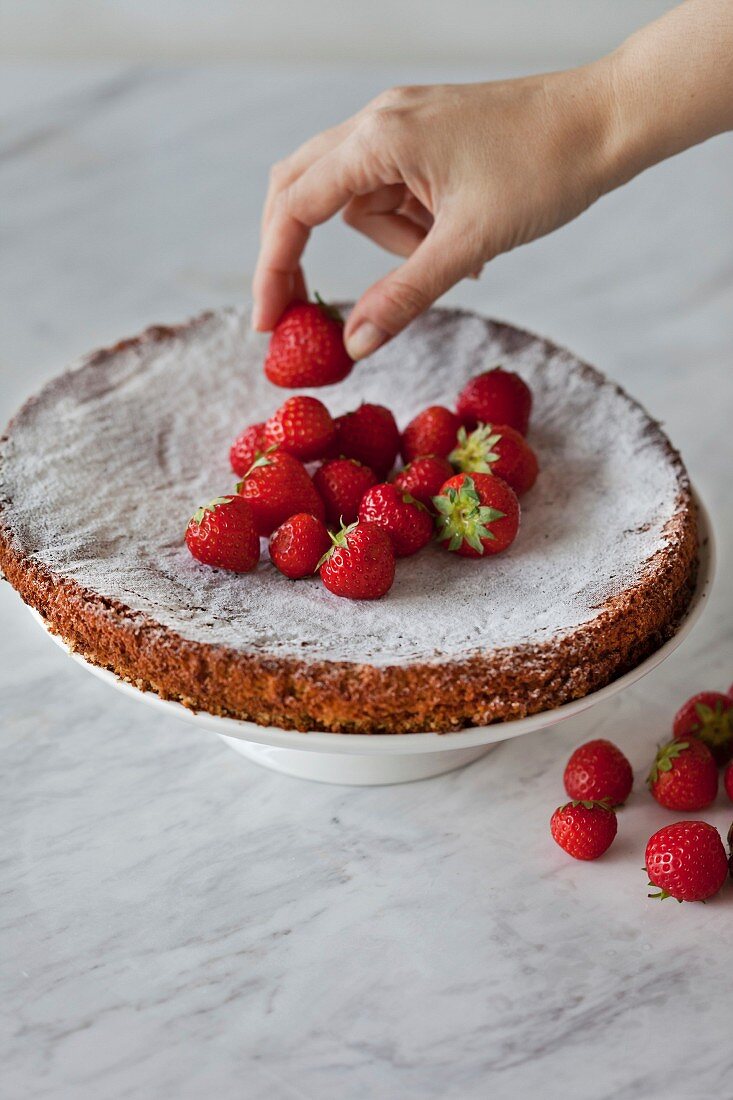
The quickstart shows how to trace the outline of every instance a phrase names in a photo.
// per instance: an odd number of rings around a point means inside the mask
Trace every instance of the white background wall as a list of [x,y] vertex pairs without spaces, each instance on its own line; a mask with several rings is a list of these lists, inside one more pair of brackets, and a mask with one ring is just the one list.
[[674,5],[672,0],[0,0],[0,58],[185,60],[224,59],[466,61],[470,62],[520,60],[530,65],[567,64],[604,53],[636,28]]

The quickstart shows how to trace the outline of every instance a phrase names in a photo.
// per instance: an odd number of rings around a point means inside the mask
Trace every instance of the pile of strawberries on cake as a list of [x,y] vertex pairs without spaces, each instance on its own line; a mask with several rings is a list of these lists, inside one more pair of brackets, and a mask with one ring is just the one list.
[[[193,557],[210,566],[241,572],[253,570],[260,559],[260,537],[269,538],[269,559],[288,578],[297,579],[317,574],[332,593],[353,599],[376,599],[386,594],[394,581],[396,558],[414,555],[435,537],[447,550],[471,558],[489,557],[509,547],[516,537],[520,518],[519,497],[533,486],[538,473],[537,457],[525,438],[532,405],[532,394],[520,376],[496,367],[471,379],[457,397],[455,411],[436,404],[420,411],[400,433],[391,410],[368,402],[334,419],[321,401],[305,394],[289,397],[266,422],[248,425],[231,446],[230,462],[239,480],[235,494],[218,497],[191,518],[185,538]],[[288,307],[274,330],[264,368],[269,381],[284,388],[315,387],[341,382],[354,366],[344,347],[342,318],[319,298],[315,303],[295,302]]]

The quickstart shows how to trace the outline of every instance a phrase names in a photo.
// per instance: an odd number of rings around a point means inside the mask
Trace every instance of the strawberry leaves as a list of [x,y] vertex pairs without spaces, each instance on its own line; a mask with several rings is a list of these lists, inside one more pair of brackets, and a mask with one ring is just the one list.
[[661,747],[658,751],[656,757],[646,781],[651,788],[658,780],[661,773],[667,773],[671,771],[675,760],[686,750],[690,747],[689,741],[675,740]]
[[504,517],[505,513],[497,509],[482,504],[473,479],[466,475],[460,489],[450,488],[432,499],[437,512],[437,536],[439,540],[447,542],[449,550],[455,551],[465,542],[479,554],[484,555],[484,542],[494,540],[495,536],[488,526],[493,522]]
[[492,466],[501,456],[493,449],[502,438],[501,434],[494,432],[491,424],[479,423],[476,429],[469,433],[463,425],[459,430],[457,436],[457,445],[448,456],[449,462],[461,471],[491,473]]

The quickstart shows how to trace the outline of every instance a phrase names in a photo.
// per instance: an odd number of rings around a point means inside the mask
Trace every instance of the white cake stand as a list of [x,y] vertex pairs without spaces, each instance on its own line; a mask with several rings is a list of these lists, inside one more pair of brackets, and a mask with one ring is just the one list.
[[[113,673],[92,664],[69,649],[62,639],[48,631],[53,640],[88,670],[117,689],[220,736],[227,745],[257,763],[287,775],[324,782],[351,785],[375,785],[405,782],[431,777],[465,765],[481,757],[501,741],[552,726],[582,712],[628,687],[660,664],[689,634],[707,603],[715,572],[715,550],[712,526],[707,512],[699,500],[700,564],[697,586],[686,616],[675,635],[637,667],[596,692],[558,708],[518,720],[443,734],[359,735],[290,731],[188,710],[179,703],[163,700],[151,692],[142,692]],[[47,630],[44,620],[34,609],[29,609],[40,624]]]

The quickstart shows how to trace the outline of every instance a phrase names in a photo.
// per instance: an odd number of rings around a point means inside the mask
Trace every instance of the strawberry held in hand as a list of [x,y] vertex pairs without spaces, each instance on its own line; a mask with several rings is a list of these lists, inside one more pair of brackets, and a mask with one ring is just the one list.
[[324,558],[320,567],[320,574],[325,587],[336,595],[352,599],[368,600],[381,598],[391,588],[395,573],[395,558],[391,539],[385,530],[376,524],[357,522],[348,526],[342,527],[338,534],[331,536],[334,545]]
[[378,524],[389,534],[397,557],[404,557],[414,554],[429,542],[433,533],[433,521],[427,509],[408,494],[403,492],[393,484],[383,483],[374,486],[367,490],[362,500],[359,511],[359,520],[365,523],[369,522]]
[[646,869],[649,879],[649,885],[659,887],[659,892],[648,897],[663,900],[671,896],[680,902],[703,901],[718,893],[728,874],[728,862],[720,836],[714,827],[703,821],[690,820],[677,822],[662,828],[649,839],[646,849]]
[[280,572],[291,579],[300,579],[315,573],[322,558],[331,546],[331,541],[328,531],[322,521],[311,514],[305,513],[298,513],[287,520],[274,531],[270,539],[269,548],[270,559]]
[[615,807],[625,803],[631,791],[633,783],[633,774],[631,766],[624,754],[612,743],[604,739],[596,739],[582,745],[574,751],[569,760],[564,773],[564,784],[569,797],[581,801],[586,800],[603,801]]
[[556,843],[575,859],[584,860],[593,860],[604,854],[615,838],[617,831],[617,821],[615,812],[608,804],[591,800],[572,801],[558,808],[551,817],[551,832]]
[[485,424],[481,423],[469,434],[464,426],[459,429],[456,446],[447,458],[459,471],[491,473],[507,482],[519,496],[530,490],[537,479],[539,468],[535,453],[519,432],[509,426]]
[[286,451],[303,462],[307,462],[324,457],[328,452],[336,437],[336,428],[328,410],[322,402],[315,398],[298,395],[288,399],[265,423],[263,433],[267,446],[274,446]]
[[240,478],[244,476],[252,465],[259,454],[267,450],[268,446],[264,436],[264,423],[257,423],[249,426],[240,434],[230,448],[230,463],[233,471]]
[[415,459],[402,469],[394,479],[394,485],[412,496],[434,514],[435,510],[433,499],[439,492],[446,480],[453,476],[454,471],[447,459],[436,456],[430,455]]
[[429,407],[418,413],[403,431],[401,441],[401,451],[404,462],[408,463],[414,459],[422,456],[431,455],[446,457],[456,444],[458,430],[462,426],[459,417],[445,407],[436,405]]
[[718,786],[718,772],[714,759],[706,746],[693,737],[686,741],[674,740],[660,748],[647,780],[652,796],[663,806],[671,810],[694,811],[706,808],[715,800]]
[[346,350],[343,339],[343,321],[338,311],[324,303],[316,294],[317,302],[295,301],[287,307],[273,331],[264,367],[267,378],[276,385],[288,388],[317,387],[340,382],[350,373],[353,363]]
[[354,459],[373,470],[378,477],[386,477],[394,465],[400,447],[400,436],[393,414],[384,406],[365,403],[355,410],[335,419],[336,439],[333,449],[336,455]]
[[433,501],[438,514],[438,538],[450,550],[467,557],[489,556],[505,550],[514,540],[518,531],[520,512],[518,500],[513,490],[502,480],[489,474],[477,473],[473,475],[459,474],[447,480]]
[[725,764],[733,755],[733,702],[729,697],[718,692],[706,692],[697,693],[684,703],[675,716],[673,726],[673,736],[677,739],[686,739],[693,735],[706,745],[719,765]]
[[523,435],[527,433],[532,405],[532,394],[525,382],[516,374],[498,367],[470,379],[456,401],[456,410],[463,424],[471,431],[480,423],[510,425]]
[[308,512],[320,519],[324,519],[324,505],[307,471],[301,462],[285,451],[276,450],[257,459],[243,480],[238,483],[237,491],[250,505],[258,535],[269,536],[273,530],[291,516],[301,512]]
[[336,459],[324,463],[314,474],[313,482],[325,505],[326,521],[330,527],[338,527],[342,522],[348,524],[357,519],[360,504],[365,492],[378,481],[372,470],[353,459]]
[[251,508],[242,498],[236,495],[215,498],[211,503],[197,511],[189,522],[185,536],[187,547],[196,559],[209,566],[244,573],[254,569],[260,557],[260,545]]

